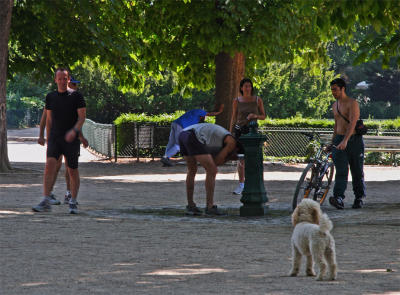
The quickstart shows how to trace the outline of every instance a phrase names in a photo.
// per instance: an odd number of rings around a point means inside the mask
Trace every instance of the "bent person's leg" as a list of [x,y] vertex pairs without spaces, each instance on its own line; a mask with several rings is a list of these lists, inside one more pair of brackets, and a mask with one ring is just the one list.
[[197,171],[197,163],[194,157],[192,156],[184,156],[187,166],[186,187],[187,200],[189,208],[190,207],[194,207],[195,205],[193,196],[194,194],[194,182]]
[[217,167],[211,155],[209,154],[206,154],[202,155],[196,155],[195,158],[205,169],[206,171],[206,178],[205,182],[206,196],[206,200],[207,208],[212,208],[214,205],[214,201],[213,197],[214,197],[215,182],[217,171]]

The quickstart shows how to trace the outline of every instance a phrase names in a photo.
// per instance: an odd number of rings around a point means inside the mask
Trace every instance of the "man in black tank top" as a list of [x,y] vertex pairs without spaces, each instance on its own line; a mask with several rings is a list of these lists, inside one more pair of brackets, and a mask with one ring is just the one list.
[[68,70],[60,68],[56,70],[55,81],[57,85],[57,91],[49,93],[46,97],[46,109],[47,155],[44,179],[44,195],[43,200],[31,209],[36,212],[45,212],[51,210],[50,199],[51,188],[56,172],[57,161],[61,155],[65,156],[68,165],[67,169],[70,177],[71,185],[71,198],[69,202],[69,211],[72,215],[77,213],[77,203],[76,201],[80,184],[78,168],[78,161],[80,146],[80,142],[78,137],[86,117],[86,105],[83,96],[77,91],[69,90],[67,86],[70,79]]

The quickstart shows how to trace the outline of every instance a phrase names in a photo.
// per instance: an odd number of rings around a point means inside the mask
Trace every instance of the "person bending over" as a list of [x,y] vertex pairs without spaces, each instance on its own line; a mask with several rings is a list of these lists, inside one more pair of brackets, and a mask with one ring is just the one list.
[[202,109],[193,109],[187,112],[171,123],[171,129],[168,144],[167,144],[164,156],[162,157],[161,161],[164,167],[174,166],[170,159],[171,157],[175,155],[180,151],[179,142],[179,135],[182,130],[188,126],[202,122],[204,122],[206,116],[217,116],[222,112],[224,108],[224,104],[216,104],[216,111],[212,112],[207,112]]
[[206,206],[205,213],[209,215],[220,215],[222,214],[214,203],[214,197],[215,181],[217,173],[217,167],[223,164],[227,161],[237,159],[237,153],[243,153],[243,149],[239,142],[234,138],[228,130],[218,125],[207,123],[201,123],[187,127],[180,133],[179,140],[180,148],[187,165],[186,189],[187,197],[187,202],[186,213],[189,215],[199,215],[203,213],[196,205],[193,198],[194,188],[194,182],[197,171],[197,163],[204,167],[206,174],[205,186],[206,192]]

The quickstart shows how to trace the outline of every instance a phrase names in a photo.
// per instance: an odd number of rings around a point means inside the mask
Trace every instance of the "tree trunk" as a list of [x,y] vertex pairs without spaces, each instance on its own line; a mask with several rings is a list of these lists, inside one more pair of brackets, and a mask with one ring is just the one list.
[[215,57],[216,71],[216,92],[215,97],[216,103],[224,103],[224,110],[218,117],[217,115],[216,123],[229,130],[232,111],[232,100],[239,96],[239,86],[240,80],[244,77],[245,65],[245,58],[243,53],[236,53],[233,59],[229,54],[222,52]]
[[6,115],[6,90],[7,72],[8,50],[8,42],[11,23],[11,17],[13,4],[13,0],[0,0],[0,68],[0,172],[9,171],[11,168],[8,157],[7,142]]

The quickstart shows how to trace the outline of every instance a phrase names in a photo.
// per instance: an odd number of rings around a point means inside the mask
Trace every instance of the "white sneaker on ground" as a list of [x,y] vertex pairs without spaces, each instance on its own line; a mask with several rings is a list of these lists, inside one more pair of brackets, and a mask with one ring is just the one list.
[[238,186],[233,192],[233,194],[240,195],[241,195],[244,188],[239,185]]

